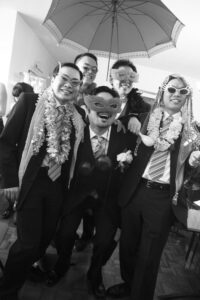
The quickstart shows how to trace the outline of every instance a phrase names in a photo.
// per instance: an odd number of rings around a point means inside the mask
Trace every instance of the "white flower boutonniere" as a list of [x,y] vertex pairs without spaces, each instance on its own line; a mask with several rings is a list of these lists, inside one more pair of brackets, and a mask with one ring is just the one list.
[[127,150],[129,151],[123,152],[117,155],[118,166],[120,168],[121,172],[125,172],[124,171],[131,163],[133,159],[132,153],[131,150]]

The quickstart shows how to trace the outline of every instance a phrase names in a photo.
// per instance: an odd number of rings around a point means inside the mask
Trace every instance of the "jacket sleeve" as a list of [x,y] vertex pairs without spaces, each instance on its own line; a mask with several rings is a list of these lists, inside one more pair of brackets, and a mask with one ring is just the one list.
[[19,155],[19,145],[21,142],[26,125],[26,120],[28,113],[28,106],[29,104],[26,98],[26,94],[23,94],[19,99],[15,106],[10,113],[4,128],[0,136],[0,173],[2,177],[2,188],[16,187],[19,184],[18,179]]
[[129,94],[128,96],[129,110],[129,115],[136,116],[140,115],[138,114],[149,112],[149,111],[151,107],[148,103],[144,101],[141,95],[138,91],[137,89],[133,88]]

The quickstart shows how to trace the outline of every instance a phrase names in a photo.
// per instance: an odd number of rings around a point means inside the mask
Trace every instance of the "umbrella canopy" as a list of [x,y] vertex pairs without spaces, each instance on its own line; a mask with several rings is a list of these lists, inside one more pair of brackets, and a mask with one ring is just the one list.
[[176,42],[183,25],[173,13],[159,0],[149,0],[151,1],[135,0],[53,0],[48,13],[45,19],[44,24],[52,33],[59,43],[70,45],[77,48],[81,51],[89,51],[101,56],[108,56],[114,58],[149,57],[162,51],[176,46]]

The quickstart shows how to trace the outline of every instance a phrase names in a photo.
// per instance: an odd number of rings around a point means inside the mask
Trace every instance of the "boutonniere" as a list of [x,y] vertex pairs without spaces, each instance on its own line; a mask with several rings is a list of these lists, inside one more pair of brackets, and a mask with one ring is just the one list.
[[131,150],[127,150],[129,151],[125,151],[117,155],[118,166],[116,167],[120,168],[120,171],[123,172],[124,172],[124,170],[128,168],[128,167],[131,163],[133,159],[132,153]]

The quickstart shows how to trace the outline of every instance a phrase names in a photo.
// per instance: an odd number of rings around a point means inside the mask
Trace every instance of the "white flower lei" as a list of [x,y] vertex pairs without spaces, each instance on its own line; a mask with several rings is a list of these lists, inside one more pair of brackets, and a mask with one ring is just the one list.
[[73,104],[69,104],[65,105],[66,107],[66,113],[63,118],[63,125],[61,133],[61,143],[58,139],[56,122],[56,118],[58,113],[56,107],[56,101],[52,89],[48,88],[40,95],[38,101],[44,101],[44,113],[37,127],[37,129],[33,137],[31,142],[33,147],[33,154],[37,154],[45,139],[45,126],[47,130],[47,134],[46,138],[47,142],[47,153],[49,154],[49,158],[58,164],[62,164],[64,162],[68,159],[69,153],[71,148],[70,143],[70,137],[72,126],[71,121],[73,121],[73,116],[74,108]]
[[163,109],[159,107],[154,110],[151,115],[149,121],[147,128],[148,136],[150,136],[154,141],[154,147],[156,150],[163,151],[167,150],[170,146],[174,144],[175,140],[179,137],[180,134],[182,129],[183,123],[182,117],[180,116],[173,118],[173,121],[171,122],[168,130],[164,137],[160,137],[160,125],[162,118],[163,113],[164,113]]

